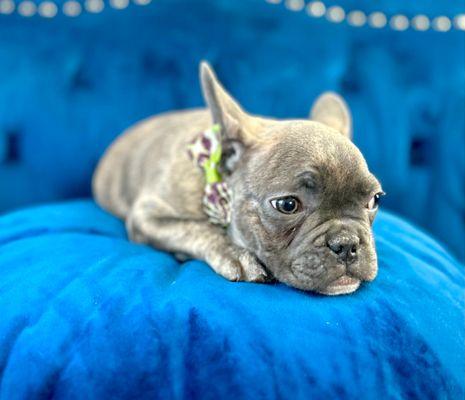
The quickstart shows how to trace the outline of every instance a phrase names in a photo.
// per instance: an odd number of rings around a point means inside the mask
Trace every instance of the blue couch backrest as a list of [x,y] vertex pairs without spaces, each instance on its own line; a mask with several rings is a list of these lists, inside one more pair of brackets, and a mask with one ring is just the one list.
[[[203,105],[197,75],[197,64],[202,59],[210,60],[224,84],[249,112],[284,118],[306,117],[313,99],[324,90],[334,90],[346,97],[354,116],[354,140],[366,157],[371,169],[379,176],[387,193],[386,206],[415,221],[433,233],[464,259],[465,176],[465,139],[464,116],[465,88],[465,34],[458,20],[441,33],[436,25],[425,32],[410,28],[402,32],[389,26],[389,17],[402,12],[411,19],[418,14],[426,14],[431,20],[438,15],[454,16],[465,11],[461,1],[438,2],[364,1],[341,1],[346,17],[340,24],[309,16],[305,11],[293,12],[285,7],[260,0],[229,1],[225,0],[155,0],[145,7],[113,0],[99,13],[87,12],[90,3],[81,3],[81,14],[74,18],[62,14],[63,7],[69,7],[70,0],[56,2],[58,13],[52,18],[24,17],[28,7],[10,1],[16,10],[0,9],[0,32],[0,212],[28,204],[90,195],[91,174],[102,152],[122,130],[140,119],[159,112]],[[355,27],[347,23],[349,11],[360,9],[366,14],[381,10],[388,18],[386,27],[378,29],[369,26]],[[40,7],[34,13],[47,14]]]

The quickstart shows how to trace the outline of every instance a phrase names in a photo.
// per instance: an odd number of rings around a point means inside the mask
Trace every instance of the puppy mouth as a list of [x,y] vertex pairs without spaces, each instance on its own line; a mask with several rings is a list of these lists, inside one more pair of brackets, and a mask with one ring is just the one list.
[[323,289],[319,289],[318,293],[326,295],[340,295],[352,293],[356,291],[359,287],[361,283],[360,279],[348,275],[344,275],[339,278],[331,283]]

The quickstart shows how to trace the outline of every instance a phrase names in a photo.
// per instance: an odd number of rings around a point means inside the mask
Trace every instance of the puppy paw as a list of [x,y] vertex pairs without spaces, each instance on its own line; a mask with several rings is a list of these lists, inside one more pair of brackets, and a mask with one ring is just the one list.
[[145,243],[145,239],[141,232],[137,229],[131,226],[130,228],[127,228],[127,233],[129,240],[135,243],[139,243],[143,244]]
[[128,236],[129,240],[135,243],[146,244],[147,240],[142,233],[135,222],[135,219],[130,215],[125,222],[126,231]]
[[266,271],[254,255],[249,252],[245,250],[240,253],[238,260],[241,265],[242,273],[242,280],[249,282],[258,282],[262,283],[268,281],[268,275]]
[[221,267],[217,268],[213,268],[215,271],[226,279],[233,282],[237,282],[242,280],[242,270],[240,264],[236,260],[232,260],[228,259],[223,261]]
[[225,253],[218,257],[215,257],[211,260],[207,261],[216,272],[231,281],[261,282],[265,282],[268,280],[268,276],[265,270],[254,255],[245,249],[234,248],[230,251]]

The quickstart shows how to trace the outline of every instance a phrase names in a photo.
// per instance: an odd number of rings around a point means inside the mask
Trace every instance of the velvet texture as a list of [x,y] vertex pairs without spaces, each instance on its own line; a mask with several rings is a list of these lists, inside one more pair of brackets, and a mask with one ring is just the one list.
[[[159,112],[203,105],[198,85],[197,64],[202,59],[209,60],[226,86],[250,112],[284,118],[307,117],[311,102],[324,90],[338,90],[347,100],[354,113],[354,140],[366,157],[371,168],[380,178],[388,195],[384,205],[424,226],[465,261],[465,212],[465,133],[464,118],[465,86],[465,33],[455,30],[446,33],[413,31],[397,32],[390,29],[357,28],[308,17],[305,12],[295,13],[262,0],[155,0],[147,7],[131,6],[124,10],[106,9],[98,15],[86,13],[74,19],[59,15],[52,19],[0,15],[0,210],[4,211],[27,204],[89,195],[91,174],[102,152],[121,131],[140,119]],[[464,11],[463,1],[339,0],[346,10],[383,11],[389,16],[402,12],[411,17],[417,14],[453,16]]]
[[465,393],[463,268],[433,240],[415,228],[390,214],[381,212],[375,225],[380,270],[378,278],[351,296],[326,297],[298,291],[280,284],[272,285],[227,282],[202,262],[192,261],[180,264],[167,254],[127,241],[122,223],[104,212],[88,200],[15,212],[0,218],[0,396],[1,400],[50,398],[65,399],[164,399],[355,399],[462,399]]

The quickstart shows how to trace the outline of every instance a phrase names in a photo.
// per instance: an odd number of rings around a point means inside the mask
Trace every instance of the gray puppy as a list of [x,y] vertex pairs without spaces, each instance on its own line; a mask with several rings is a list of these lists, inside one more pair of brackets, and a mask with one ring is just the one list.
[[[372,281],[377,275],[377,260],[371,228],[382,192],[379,182],[369,171],[363,156],[351,141],[351,118],[345,102],[336,94],[326,93],[319,97],[312,108],[310,120],[276,120],[248,115],[222,87],[208,64],[202,62],[200,72],[203,93],[209,108],[169,113],[147,119],[132,127],[112,144],[100,162],[93,179],[94,196],[100,205],[125,221],[131,240],[149,244],[159,249],[204,260],[219,274],[232,281],[264,282],[271,277],[294,287],[330,295],[354,292],[362,281]],[[226,228],[210,221],[204,208],[205,176],[189,155],[188,148],[200,132],[207,130],[216,124],[220,133],[221,154],[218,170],[229,191],[229,223]]]

